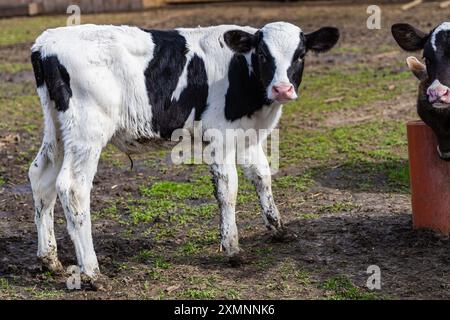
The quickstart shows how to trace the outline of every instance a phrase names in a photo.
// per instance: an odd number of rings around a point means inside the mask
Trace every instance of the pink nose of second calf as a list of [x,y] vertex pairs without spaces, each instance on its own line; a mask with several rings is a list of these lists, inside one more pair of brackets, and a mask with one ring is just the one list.
[[438,102],[449,103],[450,101],[450,94],[449,89],[448,87],[441,84],[436,84],[438,85],[433,85],[428,88],[427,92],[428,98],[430,103],[434,103]]
[[274,85],[272,88],[272,92],[274,100],[282,101],[291,100],[293,99],[294,95],[294,88],[291,84],[281,83],[280,84]]

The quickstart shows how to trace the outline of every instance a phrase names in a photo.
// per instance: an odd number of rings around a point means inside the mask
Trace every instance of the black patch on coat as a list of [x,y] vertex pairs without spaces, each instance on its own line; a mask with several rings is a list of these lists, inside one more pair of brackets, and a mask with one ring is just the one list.
[[[193,109],[195,109],[195,120],[199,121],[203,112],[207,108],[208,89],[207,76],[204,63],[202,59],[195,54],[190,61],[187,68],[187,86],[181,93],[178,100],[172,100],[169,108],[157,116],[158,120],[157,121],[161,137],[168,139],[170,138],[173,131],[183,126]],[[155,113],[152,118],[155,119]]]
[[40,51],[33,51],[31,55],[31,61],[33,69],[37,87],[41,87],[44,83],[44,75],[42,67],[42,62],[41,55]]
[[207,75],[204,61],[195,54],[190,61],[187,70],[187,86],[181,93],[178,101],[174,101],[174,105],[184,110],[189,108],[188,117],[193,107],[195,109],[195,120],[199,121],[203,113],[207,106],[208,91],[209,91]]
[[202,59],[195,55],[191,59],[187,68],[187,86],[181,93],[178,101],[172,99],[172,95],[177,85],[187,61],[186,55],[188,51],[185,38],[179,34],[176,30],[165,31],[153,30],[144,30],[150,33],[155,44],[154,57],[149,63],[144,73],[145,77],[147,92],[153,115],[152,124],[154,130],[159,133],[161,137],[169,139],[174,130],[182,127],[189,116],[193,108],[195,108],[195,119],[199,120],[207,105],[208,88],[207,77],[204,63]]
[[259,76],[259,68],[256,55],[252,54],[252,72],[250,72],[246,58],[240,54],[235,54],[230,61],[228,74],[229,86],[225,98],[225,116],[227,120],[233,121],[244,116],[250,117],[253,113],[260,109],[265,105],[270,105],[271,101],[267,99],[264,86]]
[[302,80],[303,73],[304,67],[304,60],[306,53],[306,49],[305,42],[306,44],[306,39],[303,33],[300,33],[300,39],[299,44],[293,56],[290,67],[287,69],[288,78],[294,87],[297,93],[299,87]]
[[262,39],[262,33],[258,33],[258,44],[255,50],[255,54],[252,57],[252,67],[254,71],[255,75],[261,82],[263,87],[267,88],[270,84],[275,74],[276,68],[276,63],[274,58],[271,54],[266,44]]
[[56,56],[50,56],[42,58],[39,51],[34,51],[31,56],[31,60],[35,76],[37,88],[41,86],[45,83],[51,100],[55,102],[55,107],[58,111],[65,112],[69,107],[69,101],[72,96],[72,91],[70,87],[70,77],[65,67],[61,64]]

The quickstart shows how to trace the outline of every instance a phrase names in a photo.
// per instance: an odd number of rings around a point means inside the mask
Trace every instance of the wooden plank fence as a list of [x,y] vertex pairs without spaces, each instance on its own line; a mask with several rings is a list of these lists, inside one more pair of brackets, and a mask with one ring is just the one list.
[[[131,11],[140,10],[167,5],[177,4],[198,3],[224,2],[224,0],[20,0],[16,1],[6,0],[0,0],[0,17],[18,16],[44,14],[65,13],[69,5],[78,5],[84,13],[110,12],[119,11]],[[237,1],[244,1],[242,0],[234,0]]]

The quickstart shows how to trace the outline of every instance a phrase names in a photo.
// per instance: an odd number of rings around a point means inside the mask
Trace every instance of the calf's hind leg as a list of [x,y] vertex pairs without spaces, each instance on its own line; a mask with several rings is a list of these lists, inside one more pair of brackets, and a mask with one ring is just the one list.
[[54,271],[59,272],[63,269],[57,255],[57,246],[54,231],[54,207],[56,200],[57,194],[55,186],[57,176],[61,166],[61,158],[58,154],[56,148],[56,143],[44,139],[43,143],[38,154],[32,163],[29,170],[29,177],[32,189],[35,208],[35,221],[38,237],[38,248],[37,255],[41,260],[44,266]]
[[92,182],[97,169],[98,162],[102,148],[96,144],[88,145],[83,144],[66,148],[64,159],[61,170],[58,176],[56,186],[61,203],[66,217],[68,232],[74,244],[78,263],[82,273],[95,280],[99,274],[99,267],[93,244],[91,229],[90,204],[90,192],[92,188]]

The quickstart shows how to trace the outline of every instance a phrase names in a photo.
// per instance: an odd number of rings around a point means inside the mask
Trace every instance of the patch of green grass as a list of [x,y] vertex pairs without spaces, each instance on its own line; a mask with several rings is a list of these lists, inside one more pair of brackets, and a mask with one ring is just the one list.
[[128,270],[129,268],[128,264],[125,262],[113,262],[113,265],[114,267],[118,272]]
[[292,132],[280,140],[281,153],[283,158],[280,164],[283,166],[287,164],[296,164],[301,161],[306,164],[311,163],[317,164],[329,162],[331,160],[340,160],[348,163],[352,163],[364,161],[375,161],[398,160],[403,158],[406,153],[406,135],[404,123],[400,121],[375,121],[370,123],[354,125],[348,125],[335,128],[323,128],[303,130],[302,133],[297,135]]
[[[364,69],[359,67],[354,70],[339,70],[324,74],[320,74],[305,80],[305,96],[293,103],[286,106],[288,118],[284,117],[282,121],[282,129],[280,133],[280,164],[281,168],[293,165],[316,166],[327,163],[337,163],[378,162],[405,159],[406,151],[406,132],[404,121],[376,120],[368,123],[343,125],[338,127],[328,127],[321,124],[321,118],[326,116],[327,112],[334,110],[352,108],[378,101],[388,100],[401,92],[405,92],[411,88],[409,72],[399,72],[384,68],[378,69]],[[289,117],[290,112],[310,113],[317,124],[315,127],[300,127],[296,117]],[[324,102],[323,88],[327,88],[328,98],[343,96],[344,100],[331,103]],[[280,181],[279,186],[295,187],[296,183],[293,178],[284,178],[288,181]],[[392,83],[396,84],[396,90],[386,90],[386,86]],[[298,189],[301,190],[305,188],[300,181]]]
[[332,130],[331,137],[335,145],[337,153],[346,155],[351,160],[359,160],[363,159],[378,160],[382,160],[399,159],[399,154],[397,148],[406,147],[406,133],[404,123],[396,121],[386,121],[384,122],[374,122],[360,125],[340,127]]
[[122,168],[126,166],[127,165],[118,158],[118,157],[120,153],[118,149],[114,146],[112,144],[108,144],[102,151],[100,158],[101,161],[104,161],[109,163],[118,168]]
[[157,199],[147,199],[143,200],[137,200],[133,202],[128,204],[127,208],[133,223],[137,225],[143,222],[153,222],[158,219],[159,220],[167,215],[171,211],[173,212],[177,205],[175,202],[169,200]]
[[152,251],[145,249],[141,250],[140,250],[136,257],[136,260],[143,263],[147,263],[154,255]]
[[272,253],[273,252],[273,248],[271,247],[259,247],[261,248],[256,248],[256,250],[255,250],[258,255],[268,255]]
[[170,269],[172,267],[171,263],[170,263],[162,257],[159,256],[155,258],[154,263],[154,267],[158,269]]
[[22,129],[23,129],[29,133],[31,134],[35,132],[38,128],[38,126],[36,124],[32,123],[28,123],[24,125],[23,124]]
[[377,299],[376,295],[370,292],[368,292],[355,286],[346,276],[341,275],[326,280],[320,287],[321,288],[332,292],[332,295],[327,298],[334,300],[370,300]]
[[[66,26],[68,15],[45,15],[47,16],[23,17],[0,19],[0,45],[7,45],[19,43],[30,42],[34,40],[40,34],[45,30],[49,28],[62,27]],[[113,12],[115,13],[87,14],[83,14],[81,18],[81,23],[84,24],[92,23],[99,24],[113,24],[115,25],[130,24],[130,22],[140,18],[141,12],[138,17],[135,13],[126,12],[122,13]]]
[[[0,84],[0,98],[7,99],[2,103],[5,105],[14,105],[19,103],[25,99],[27,103],[31,102],[35,102],[40,107],[38,95],[36,93],[36,86],[34,82],[28,81],[12,82],[2,81]],[[28,107],[34,104],[27,104],[23,106],[28,108],[28,111],[33,110]],[[7,110],[15,114],[19,114],[17,110]]]
[[272,266],[274,265],[275,261],[276,260],[272,257],[264,257],[260,259],[256,262],[256,267],[261,271],[266,270]]
[[32,66],[31,63],[1,63],[0,66],[0,72],[11,73],[16,73],[24,71],[30,71],[32,70]]
[[142,195],[150,197],[157,197],[165,199],[169,198],[172,199],[194,199],[211,198],[213,194],[212,191],[212,185],[209,177],[201,177],[194,181],[188,183],[182,182],[166,181],[156,182],[150,187],[146,187],[142,186],[139,190]]
[[310,275],[307,271],[303,270],[299,270],[295,272],[295,278],[298,283],[302,285],[309,285],[311,282]]
[[55,272],[51,270],[45,272],[41,275],[47,280],[49,280],[53,279],[54,275],[55,277]]
[[216,295],[215,290],[211,289],[203,289],[189,288],[182,291],[179,296],[180,298],[191,299],[214,299]]
[[0,291],[6,292],[7,291],[10,289],[10,285],[8,279],[1,277],[0,278]]
[[336,202],[329,205],[324,205],[318,208],[318,212],[323,213],[330,213],[332,214],[344,212],[349,212],[353,210],[358,208],[359,206],[351,202]]
[[[217,203],[207,203],[213,200],[213,195],[211,182],[208,176],[197,177],[193,182],[158,181],[149,186],[140,186],[139,191],[142,197],[138,199],[131,199],[126,205],[129,216],[134,224],[138,224],[143,222],[166,223],[177,224],[177,229],[190,223],[195,219],[200,218],[212,218],[217,212]],[[169,233],[156,231],[157,235],[161,239],[165,234],[169,235]],[[171,231],[170,235],[175,235]]]
[[[37,138],[36,131],[39,131],[37,124],[42,125],[42,115],[40,103],[36,95],[32,95],[22,86],[18,86],[16,92],[5,92],[2,84],[0,81],[0,105],[2,106],[0,109],[0,117],[2,120],[0,123],[0,129],[5,129],[13,133],[21,133],[25,131],[33,133],[30,138],[35,139]],[[21,90],[24,90],[28,92],[22,92]]]
[[209,204],[204,204],[196,206],[190,206],[189,210],[191,214],[202,218],[209,219],[217,215],[218,213],[218,207],[217,203],[213,203]]
[[237,290],[233,289],[228,289],[225,293],[226,298],[228,299],[235,300],[240,299],[240,294]]
[[193,244],[200,247],[203,246],[218,243],[218,242],[220,238],[220,233],[218,229],[218,228],[208,230],[204,230],[204,229],[203,225],[199,228],[194,228],[189,230],[188,233],[189,238]]
[[165,258],[161,256],[155,256],[155,254],[149,250],[141,250],[136,257],[138,261],[143,263],[147,263],[153,259],[152,265],[151,269],[147,273],[148,277],[152,280],[163,282],[165,282],[169,279],[167,275],[165,275],[165,271],[172,268],[172,264]]
[[103,217],[110,218],[114,220],[119,221],[119,214],[117,206],[118,204],[121,200],[119,199],[117,200],[109,200],[104,202],[103,207],[100,212],[93,212],[92,216],[95,220],[96,219]]
[[[286,113],[290,114],[296,110],[309,114],[333,110],[353,108],[376,101],[385,101],[391,99],[400,93],[410,88],[411,80],[410,72],[406,71],[395,71],[392,67],[376,68],[370,68],[362,66],[357,66],[349,70],[337,67],[335,70],[328,70],[326,74],[314,74],[306,75],[300,89],[302,96],[298,101],[293,102],[286,106]],[[339,100],[332,102],[326,102],[329,98],[343,97]],[[388,86],[394,82],[396,86],[394,90],[387,90]]]
[[400,166],[390,167],[392,168],[387,168],[387,172],[390,182],[404,188],[409,188],[410,184],[409,164],[406,160],[404,164],[403,162]]
[[192,193],[191,186],[187,183],[182,183],[171,181],[162,181],[154,183],[151,187],[146,187],[142,186],[139,190],[142,195],[150,197],[172,198],[173,197],[180,199],[184,199],[190,197]]
[[40,299],[42,300],[47,299],[52,299],[50,300],[56,299],[62,296],[63,292],[55,290],[44,288],[45,289],[40,289],[33,287],[35,288],[26,288],[25,290],[30,293],[33,297],[35,299]]
[[185,243],[178,249],[184,254],[189,255],[198,253],[200,250],[200,248],[197,243],[195,243],[190,241]]
[[169,279],[169,277],[163,273],[161,269],[152,269],[147,272],[147,276],[148,276],[150,280],[158,281],[160,283],[164,283],[168,281]]
[[162,240],[162,239],[175,237],[177,230],[174,228],[163,228],[156,230],[153,229],[155,228],[150,228],[149,232],[155,231],[155,240]]
[[281,177],[276,177],[274,181],[275,187],[278,188],[293,190],[301,192],[304,192],[308,190],[313,183],[314,181],[311,177],[311,173],[307,173],[302,175],[297,176],[293,175],[288,175]]
[[66,25],[66,17],[62,16],[40,16],[38,17],[27,18],[22,17],[5,19],[0,19],[0,45],[8,45],[33,41],[36,37],[46,29],[51,27],[64,26]]
[[342,46],[334,49],[333,48],[334,54],[341,54],[348,53],[357,54],[363,52],[363,48],[358,46]]
[[240,205],[252,203],[256,203],[256,202],[258,198],[256,191],[253,185],[250,180],[247,179],[244,175],[242,169],[238,166],[238,170],[239,188],[237,198],[237,205]]

